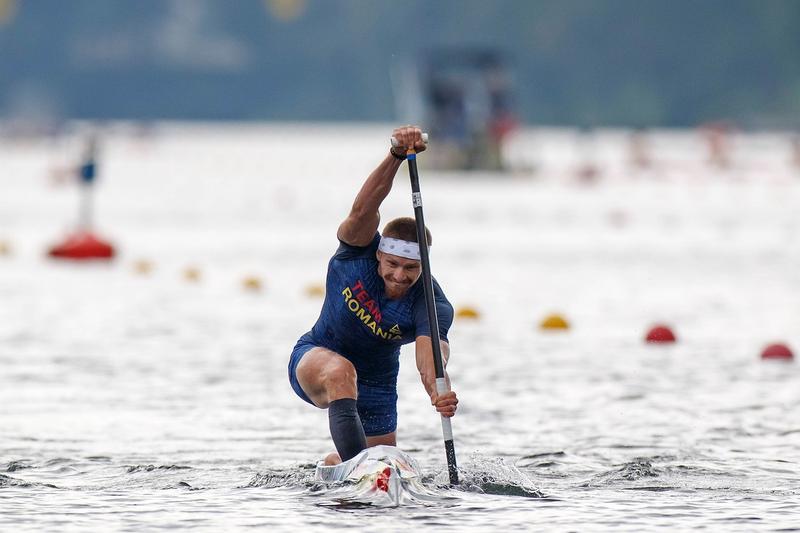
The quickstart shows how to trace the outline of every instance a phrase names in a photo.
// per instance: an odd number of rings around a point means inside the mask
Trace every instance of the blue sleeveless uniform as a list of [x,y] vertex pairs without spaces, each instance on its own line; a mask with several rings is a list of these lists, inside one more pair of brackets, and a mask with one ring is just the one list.
[[[319,317],[312,329],[300,338],[294,348],[289,364],[289,378],[294,391],[305,401],[312,403],[298,383],[295,374],[296,366],[307,351],[317,346],[329,349],[348,359],[355,367],[358,379],[358,410],[367,436],[388,434],[396,429],[396,382],[399,369],[400,345],[414,342],[417,336],[431,336],[422,282],[415,283],[401,299],[393,300],[386,296],[384,283],[377,271],[378,263],[376,257],[380,236],[377,232],[372,242],[367,247],[355,247],[342,242],[328,265],[325,300]],[[447,333],[453,321],[453,308],[434,279],[434,291],[440,338],[447,341]]]

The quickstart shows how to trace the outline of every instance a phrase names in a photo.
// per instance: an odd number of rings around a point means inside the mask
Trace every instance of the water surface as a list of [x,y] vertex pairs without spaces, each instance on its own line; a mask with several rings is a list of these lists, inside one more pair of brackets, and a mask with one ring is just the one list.
[[[441,499],[392,509],[350,504],[313,480],[313,463],[331,450],[326,415],[294,397],[286,378],[286,362],[294,340],[314,322],[322,300],[307,294],[309,286],[322,283],[326,261],[336,246],[335,231],[365,175],[383,154],[386,128],[351,126],[346,130],[307,127],[164,130],[150,141],[118,133],[107,140],[97,203],[98,228],[120,246],[121,256],[109,265],[62,264],[44,260],[42,252],[75,219],[75,190],[51,185],[47,169],[71,152],[71,145],[43,142],[3,147],[0,157],[0,237],[13,245],[13,254],[0,258],[0,524],[3,530],[276,530],[350,528],[391,531],[415,528],[450,530],[522,529],[643,531],[656,529],[789,530],[800,525],[800,371],[797,364],[766,364],[757,359],[762,346],[778,339],[800,349],[800,243],[798,239],[799,179],[788,170],[711,172],[703,166],[698,146],[695,165],[639,176],[619,165],[596,185],[572,181],[563,158],[534,176],[471,176],[422,170],[426,218],[434,234],[432,268],[456,308],[470,304],[482,314],[480,320],[457,320],[450,333],[453,354],[450,373],[462,404],[453,425],[464,484],[447,488],[440,424],[417,380],[411,350],[404,351],[399,386],[399,445],[422,463],[426,484]],[[411,213],[408,182],[403,173],[383,210],[384,220]],[[648,326],[665,320],[680,338],[674,346],[647,346],[641,341]],[[547,313],[562,312],[574,326],[568,332],[544,333],[536,326]],[[334,133],[357,139],[346,159],[328,139]],[[247,276],[262,279],[261,292],[242,288]],[[153,264],[148,276],[133,269],[140,259]],[[183,276],[190,265],[202,274],[194,283]]]

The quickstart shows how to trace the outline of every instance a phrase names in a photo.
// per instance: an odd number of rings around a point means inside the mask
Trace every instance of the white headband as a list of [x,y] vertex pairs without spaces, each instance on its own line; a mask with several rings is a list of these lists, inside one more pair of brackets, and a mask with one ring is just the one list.
[[378,249],[385,253],[419,261],[421,259],[419,243],[406,241],[389,237],[381,237]]

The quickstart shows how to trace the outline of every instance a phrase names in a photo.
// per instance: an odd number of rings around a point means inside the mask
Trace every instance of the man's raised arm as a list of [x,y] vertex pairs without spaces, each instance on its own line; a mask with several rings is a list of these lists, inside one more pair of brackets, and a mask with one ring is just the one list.
[[[380,220],[379,207],[392,189],[394,177],[403,160],[389,153],[379,165],[370,174],[357,195],[349,214],[339,227],[337,233],[338,239],[352,246],[366,246],[371,242],[378,228]],[[398,141],[399,146],[393,149],[394,153],[402,157],[408,147],[413,146],[417,152],[425,151],[425,144],[422,140],[422,132],[419,128],[408,126],[395,129],[391,135]]]

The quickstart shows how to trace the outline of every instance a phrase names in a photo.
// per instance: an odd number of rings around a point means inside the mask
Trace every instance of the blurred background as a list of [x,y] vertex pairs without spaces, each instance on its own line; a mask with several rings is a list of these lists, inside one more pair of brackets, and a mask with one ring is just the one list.
[[[224,530],[260,524],[329,524],[330,511],[318,505],[307,466],[330,451],[326,414],[296,399],[286,380],[286,360],[297,338],[312,325],[325,295],[325,267],[337,244],[334,234],[364,179],[387,154],[389,135],[396,124],[417,123],[432,135],[430,147],[419,159],[428,223],[435,237],[431,267],[455,308],[450,373],[461,400],[455,440],[469,479],[495,479],[450,508],[455,529],[526,528],[609,531],[736,527],[796,528],[798,475],[799,367],[791,362],[800,343],[800,8],[798,0],[107,0],[0,0],[0,429],[0,487],[17,513],[0,512],[0,525],[16,530],[24,523],[60,528],[67,516],[82,531],[158,525],[187,528],[220,519]],[[401,440],[430,472],[443,472],[439,421],[430,411],[406,346],[399,381]],[[403,166],[382,209],[383,220],[412,214],[406,170]],[[427,509],[391,516],[374,528],[443,527]],[[544,506],[513,496],[516,480],[523,477],[555,498]],[[340,513],[343,524],[363,528],[362,513]],[[502,477],[502,460],[525,474]]]
[[[409,122],[424,124],[441,144],[430,164],[443,168],[505,170],[518,164],[503,153],[505,141],[521,126],[567,126],[586,132],[598,128],[703,128],[721,161],[725,134],[735,129],[797,131],[800,121],[800,42],[797,38],[800,4],[790,0],[633,1],[470,0],[410,1],[403,4],[357,0],[245,0],[233,3],[214,0],[74,1],[0,0],[0,118],[5,135],[55,134],[70,120],[135,121],[145,130],[155,121],[290,121]],[[632,151],[643,151],[641,135],[632,141]]]
[[494,74],[508,92],[517,119],[525,124],[646,127],[691,127],[704,122],[725,120],[744,127],[796,128],[800,119],[800,41],[797,37],[800,5],[792,0],[715,0],[697,1],[613,0],[590,2],[575,0],[461,0],[385,2],[362,0],[245,0],[234,2],[214,0],[71,1],[1,0],[0,13],[0,116],[6,120],[51,124],[68,119],[332,120],[391,121],[415,110],[397,108],[408,95],[406,71],[413,73],[421,84],[419,98],[426,102],[434,91],[429,78],[458,68]]

